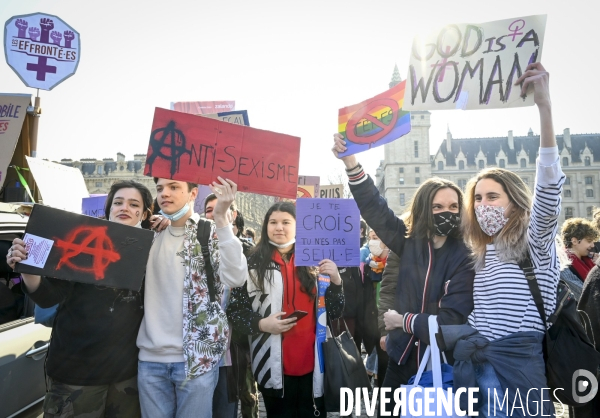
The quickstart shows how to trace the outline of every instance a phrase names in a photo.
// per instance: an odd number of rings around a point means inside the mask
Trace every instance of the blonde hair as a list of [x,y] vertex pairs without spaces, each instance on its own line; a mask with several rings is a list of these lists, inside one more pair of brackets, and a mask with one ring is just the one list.
[[[494,243],[499,260],[503,262],[518,262],[524,259],[528,250],[527,228],[529,224],[532,202],[532,195],[530,189],[516,173],[500,168],[491,168],[482,171],[468,182],[465,193],[465,209],[462,218],[462,229],[464,240],[469,247],[476,271],[483,269],[485,265],[486,244]],[[484,179],[490,179],[501,185],[503,190],[509,197],[511,213],[507,223],[495,236],[491,237],[484,233],[477,220],[475,213],[475,189],[478,182]]]

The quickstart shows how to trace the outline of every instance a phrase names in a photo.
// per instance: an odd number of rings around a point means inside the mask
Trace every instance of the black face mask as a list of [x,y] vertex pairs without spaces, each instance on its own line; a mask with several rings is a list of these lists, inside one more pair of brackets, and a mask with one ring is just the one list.
[[440,236],[447,236],[451,234],[454,230],[458,228],[460,221],[460,217],[458,213],[446,211],[447,212],[443,212],[434,214],[434,226],[436,230],[435,235]]

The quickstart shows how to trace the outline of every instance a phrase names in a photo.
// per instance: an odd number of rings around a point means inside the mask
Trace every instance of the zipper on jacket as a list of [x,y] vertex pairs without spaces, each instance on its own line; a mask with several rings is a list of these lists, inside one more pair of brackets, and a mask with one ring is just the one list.
[[[428,268],[427,270],[425,283],[423,293],[424,291],[422,302],[421,313],[424,313],[425,304],[427,293],[428,285],[428,281],[430,276],[432,264],[432,259],[431,242],[428,242],[429,258]],[[410,347],[415,336],[413,334],[402,355],[398,363],[399,366],[407,353],[409,347]],[[417,367],[419,366],[420,354],[420,349],[421,347],[420,340],[418,340],[417,351]]]

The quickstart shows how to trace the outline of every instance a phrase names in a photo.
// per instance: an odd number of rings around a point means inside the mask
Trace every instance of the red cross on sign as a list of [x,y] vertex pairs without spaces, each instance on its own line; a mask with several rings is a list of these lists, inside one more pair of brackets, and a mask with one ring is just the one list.
[[[398,118],[399,109],[398,102],[390,98],[382,98],[372,101],[365,106],[354,113],[348,122],[346,128],[346,135],[349,140],[357,144],[370,144],[375,142],[387,135],[394,127]],[[356,134],[356,128],[363,119],[382,129],[372,134],[360,136]],[[389,108],[392,114],[392,118],[388,125],[384,124],[382,120],[378,119],[370,113],[376,110],[380,110],[385,107]]]

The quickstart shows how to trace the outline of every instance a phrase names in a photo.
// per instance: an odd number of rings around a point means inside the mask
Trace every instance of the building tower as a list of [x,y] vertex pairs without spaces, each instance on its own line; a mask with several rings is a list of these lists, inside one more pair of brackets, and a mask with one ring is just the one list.
[[[411,131],[406,135],[390,143],[384,145],[384,158],[381,162],[376,174],[376,183],[382,195],[387,201],[390,208],[398,215],[407,209],[410,199],[421,183],[431,177],[431,166],[429,138],[430,118],[431,113],[427,111],[412,111],[411,116]],[[396,64],[390,84],[390,88],[402,81]]]

